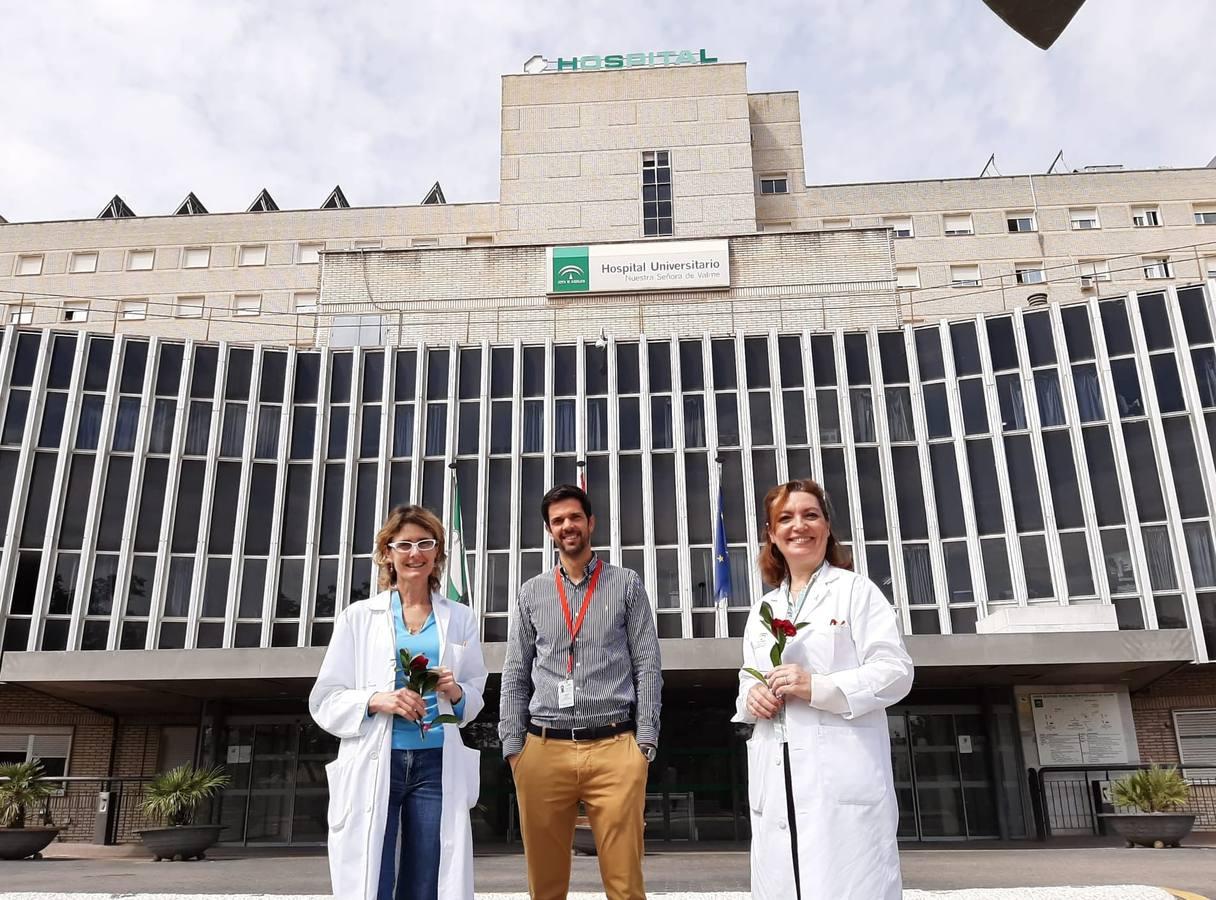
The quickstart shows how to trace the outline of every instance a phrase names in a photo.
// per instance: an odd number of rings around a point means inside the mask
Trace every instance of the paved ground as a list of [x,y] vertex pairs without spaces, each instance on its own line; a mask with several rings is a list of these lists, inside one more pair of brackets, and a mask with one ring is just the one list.
[[[1075,895],[1060,891],[1032,892],[1029,888],[1147,885],[1177,889],[1216,899],[1216,844],[1170,850],[1128,849],[1095,845],[1053,849],[1025,843],[994,846],[968,846],[939,849],[909,848],[900,853],[909,900],[919,891],[967,891],[949,896],[949,900],[988,900],[1038,897],[1077,900],[1157,900],[1162,894],[1109,891]],[[0,862],[0,891],[0,898],[20,897],[22,892],[44,892],[39,897],[87,900],[87,894],[193,895],[189,900],[203,900],[208,895],[244,896],[253,893],[315,897],[329,891],[325,857],[312,853],[264,855],[219,848],[202,863],[156,863],[141,856],[98,859],[48,859],[24,862]],[[668,900],[683,892],[703,898],[744,896],[748,889],[748,854],[737,850],[662,851],[648,852],[646,863],[647,886],[656,895],[669,891]],[[513,895],[525,889],[523,859],[517,852],[477,856],[477,888],[489,895]],[[595,859],[576,856],[571,891],[593,892],[600,889]],[[1012,893],[975,892],[971,889],[1012,889]]]
[[[1175,896],[1161,889],[1137,886],[1115,886],[1083,888],[1024,888],[992,891],[980,889],[957,892],[931,892],[905,891],[905,900],[1174,900]],[[158,894],[127,894],[5,893],[0,895],[3,900],[178,900],[182,895]],[[652,893],[653,900],[751,900],[748,894],[721,892],[701,893]],[[304,900],[333,900],[321,895],[288,897],[262,894],[237,897],[230,895],[191,895],[190,900]],[[528,900],[526,894],[479,894],[476,900]],[[603,900],[604,894],[576,893],[569,895],[568,900]]]

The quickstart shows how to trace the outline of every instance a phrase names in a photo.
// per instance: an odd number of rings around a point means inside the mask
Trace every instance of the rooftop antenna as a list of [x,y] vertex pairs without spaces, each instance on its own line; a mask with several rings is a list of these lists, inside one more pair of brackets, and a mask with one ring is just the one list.
[[999,177],[1002,175],[997,168],[995,161],[995,152],[989,158],[980,174],[980,178],[995,176]]

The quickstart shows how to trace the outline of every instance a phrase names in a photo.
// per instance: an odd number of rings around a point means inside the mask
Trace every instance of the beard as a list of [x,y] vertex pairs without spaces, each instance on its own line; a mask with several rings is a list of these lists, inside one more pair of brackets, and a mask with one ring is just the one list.
[[558,542],[559,549],[563,552],[573,556],[576,556],[583,552],[589,545],[589,535],[580,532],[576,534],[563,535],[559,537]]

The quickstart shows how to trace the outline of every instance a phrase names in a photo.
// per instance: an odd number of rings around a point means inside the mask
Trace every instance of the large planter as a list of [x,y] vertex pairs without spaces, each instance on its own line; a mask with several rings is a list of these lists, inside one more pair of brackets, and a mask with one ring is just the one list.
[[55,839],[61,829],[54,827],[30,826],[22,828],[0,828],[0,860],[22,860],[32,857],[36,859],[41,858],[41,851]]
[[220,832],[227,826],[219,825],[188,825],[146,829],[138,832],[143,844],[152,854],[156,861],[201,859],[205,859],[205,851],[218,841]]
[[1165,813],[1115,813],[1102,816],[1115,833],[1125,838],[1128,847],[1139,846],[1159,848],[1179,846],[1181,840],[1189,834],[1193,827],[1195,815],[1191,814]]

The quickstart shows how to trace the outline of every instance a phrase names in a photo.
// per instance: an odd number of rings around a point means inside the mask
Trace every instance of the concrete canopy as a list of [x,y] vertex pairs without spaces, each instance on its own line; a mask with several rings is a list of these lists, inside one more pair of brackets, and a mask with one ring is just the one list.
[[[251,701],[298,700],[306,696],[321,662],[324,648],[255,648],[247,649],[9,652],[0,661],[0,682],[17,684],[95,709],[118,714],[196,713],[205,701]],[[991,635],[911,635],[905,639],[917,667],[916,684],[923,687],[996,686],[1019,684],[1125,683],[1135,691],[1196,658],[1191,636],[1183,630],[1068,632]],[[732,682],[742,657],[738,639],[680,639],[661,641],[666,685],[671,689],[727,688]],[[495,675],[501,672],[505,648],[501,643],[483,645],[488,668]]]

